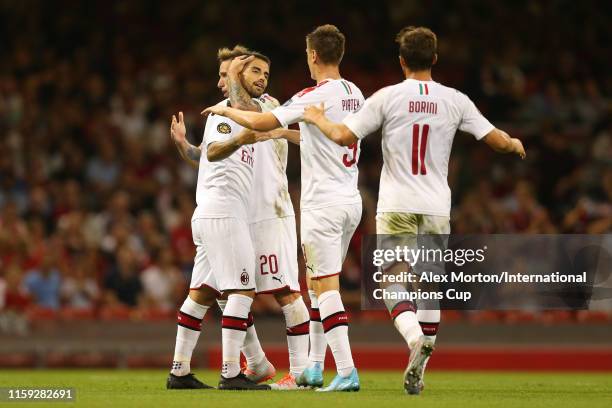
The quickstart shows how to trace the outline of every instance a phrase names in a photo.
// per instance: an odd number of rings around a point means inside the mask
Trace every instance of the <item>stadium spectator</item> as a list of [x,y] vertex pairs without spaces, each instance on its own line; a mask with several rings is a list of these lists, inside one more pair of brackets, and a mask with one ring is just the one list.
[[35,304],[41,307],[51,309],[58,309],[60,306],[60,287],[62,282],[62,278],[55,255],[47,253],[43,258],[42,263],[39,268],[27,271],[23,280],[23,285],[26,292],[32,297]]
[[92,275],[92,265],[88,262],[86,258],[81,258],[73,263],[72,267],[67,272],[61,284],[60,292],[63,305],[76,309],[92,309],[96,306],[100,296],[100,290],[97,281]]
[[160,248],[154,256],[154,262],[141,273],[140,277],[143,289],[143,293],[144,301],[147,306],[166,311],[175,310],[178,303],[184,296],[186,286],[182,275],[175,263],[172,250],[168,248]]
[[117,253],[115,264],[108,273],[105,281],[106,295],[105,294],[106,303],[110,305],[122,304],[126,306],[136,307],[141,301],[142,285],[137,272],[136,260],[134,252],[127,246],[117,248],[116,255]]

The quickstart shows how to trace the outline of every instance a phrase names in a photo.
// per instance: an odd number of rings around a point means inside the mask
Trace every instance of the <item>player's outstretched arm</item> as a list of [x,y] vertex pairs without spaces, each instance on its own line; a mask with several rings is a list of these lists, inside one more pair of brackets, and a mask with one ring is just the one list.
[[257,142],[255,135],[256,132],[249,129],[243,129],[239,134],[226,141],[221,142],[221,141],[209,143],[207,147],[207,159],[211,162],[219,161],[228,157],[242,146],[248,144],[252,144]]
[[308,123],[313,124],[319,128],[324,135],[337,144],[343,146],[348,146],[358,141],[358,139],[352,131],[345,125],[341,123],[335,123],[326,118],[324,111],[324,106],[322,103],[319,107],[311,106],[307,106],[304,111],[303,120]]
[[184,117],[183,112],[179,112],[178,117],[178,122],[175,115],[172,116],[170,131],[171,138],[175,144],[182,158],[194,168],[198,168],[201,154],[201,149],[189,143],[186,138],[186,128],[184,122]]
[[240,74],[248,63],[254,59],[254,56],[241,56],[233,59],[228,69],[228,79],[229,99],[232,107],[242,110],[257,112],[262,112],[261,105],[254,101],[244,88],[240,79]]
[[519,139],[515,138],[511,138],[507,133],[499,129],[495,128],[484,137],[484,142],[488,145],[494,150],[501,153],[514,153],[518,155],[523,159],[526,157],[526,153],[522,143]]
[[232,120],[240,125],[249,129],[260,131],[268,131],[280,127],[281,125],[276,117],[272,113],[268,112],[263,113],[247,111],[243,111],[233,108],[219,105],[215,105],[207,108],[200,113],[204,116],[208,116],[210,114],[220,115]]
[[255,137],[257,142],[260,142],[272,139],[285,139],[292,143],[299,145],[300,143],[300,132],[296,130],[282,128],[278,128],[273,130],[264,132],[255,132]]

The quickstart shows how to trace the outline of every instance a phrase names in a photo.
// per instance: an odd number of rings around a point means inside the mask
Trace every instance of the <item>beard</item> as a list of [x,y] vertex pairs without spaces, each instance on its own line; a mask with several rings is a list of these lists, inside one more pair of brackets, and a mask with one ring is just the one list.
[[265,91],[265,88],[262,88],[264,89],[258,87],[253,84],[252,83],[249,87],[245,87],[246,90],[252,98],[257,98],[261,96]]
[[241,85],[252,98],[257,98],[261,96],[265,91],[265,86],[262,91],[260,87],[259,89],[254,83],[249,83],[248,84],[243,75],[240,77],[241,81]]

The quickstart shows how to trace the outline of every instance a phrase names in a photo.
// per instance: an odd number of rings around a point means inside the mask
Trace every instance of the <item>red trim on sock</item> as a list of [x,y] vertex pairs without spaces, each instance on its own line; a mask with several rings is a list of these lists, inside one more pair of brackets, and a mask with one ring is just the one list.
[[339,311],[328,316],[322,320],[324,331],[326,333],[336,327],[341,326],[348,326],[348,317],[345,311]]
[[321,318],[319,309],[317,308],[311,308],[309,312],[310,316],[310,320],[313,321],[321,322]]
[[292,327],[288,327],[287,330],[287,336],[309,335],[309,327],[310,321],[307,321]]
[[246,331],[248,326],[247,322],[248,318],[242,318],[230,316],[222,316],[222,328],[227,329],[231,329],[235,330]]
[[394,306],[390,312],[390,314],[393,320],[394,320],[402,313],[409,311],[416,313],[416,307],[414,303],[410,301],[403,301],[398,303]]
[[201,331],[201,325],[202,319],[198,319],[183,312],[179,310],[177,316],[177,324],[183,327],[189,328],[189,329],[197,331]]
[[419,322],[419,323],[424,334],[425,335],[429,336],[433,336],[437,335],[438,327],[439,327],[439,323],[438,323]]
[[252,313],[250,311],[247,318],[247,327],[249,327],[253,326],[254,322],[254,318]]

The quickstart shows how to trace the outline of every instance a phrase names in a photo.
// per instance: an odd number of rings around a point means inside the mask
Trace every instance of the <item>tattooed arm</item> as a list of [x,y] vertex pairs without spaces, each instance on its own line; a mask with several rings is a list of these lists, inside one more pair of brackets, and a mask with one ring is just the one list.
[[242,85],[240,74],[248,63],[255,58],[252,56],[242,56],[234,59],[231,63],[228,69],[228,77],[229,99],[232,107],[242,110],[258,112],[262,111],[260,104],[254,101]]
[[196,169],[198,168],[201,154],[201,148],[190,144],[186,138],[186,128],[184,122],[183,112],[179,112],[178,117],[179,117],[178,122],[175,115],[173,114],[170,131],[171,137],[177,148],[182,158],[189,164]]
[[256,143],[257,141],[255,137],[256,132],[249,129],[243,129],[239,134],[226,141],[219,141],[213,142],[207,145],[207,159],[211,162],[219,161],[228,157],[237,150],[244,145]]

